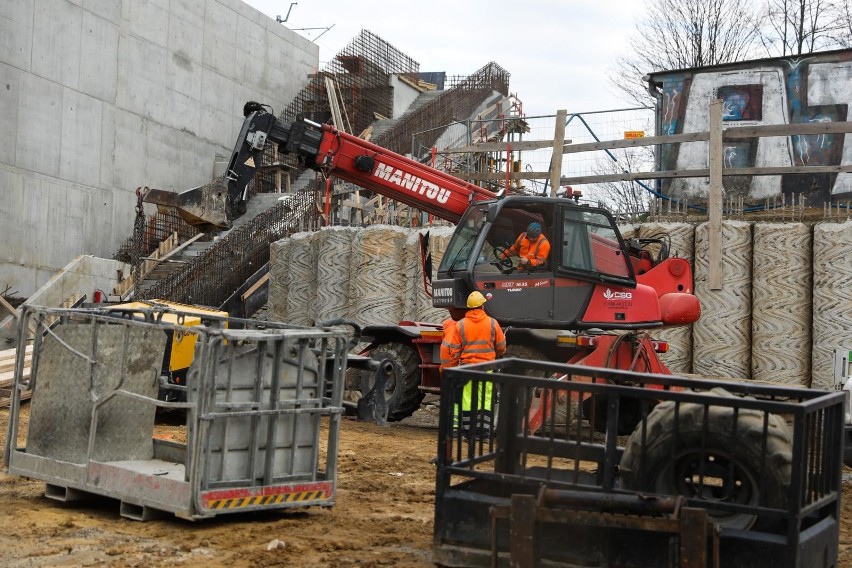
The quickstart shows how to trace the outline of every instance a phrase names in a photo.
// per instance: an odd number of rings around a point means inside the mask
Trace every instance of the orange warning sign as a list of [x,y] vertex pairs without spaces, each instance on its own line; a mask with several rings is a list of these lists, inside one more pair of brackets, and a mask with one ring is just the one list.
[[642,138],[645,136],[644,131],[625,131],[624,134],[624,139],[629,139]]

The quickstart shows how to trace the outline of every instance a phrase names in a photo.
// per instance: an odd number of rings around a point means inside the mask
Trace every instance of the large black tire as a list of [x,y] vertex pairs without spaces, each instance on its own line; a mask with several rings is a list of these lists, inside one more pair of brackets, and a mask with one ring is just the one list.
[[[630,436],[620,463],[620,474],[625,489],[713,501],[730,502],[747,505],[787,509],[787,491],[791,480],[792,438],[784,420],[776,415],[769,415],[764,462],[762,458],[764,413],[741,408],[735,420],[734,408],[710,405],[705,425],[705,405],[689,403],[681,404],[678,409],[672,400],[658,405],[648,416],[645,447],[643,451],[641,424]],[[725,528],[777,530],[776,523],[745,513],[738,514],[708,511],[714,523]],[[719,396],[734,396],[723,389],[717,388],[710,392]],[[731,439],[736,421],[736,440]],[[705,484],[699,482],[703,473]]]
[[[388,421],[399,421],[411,415],[419,408],[425,393],[419,389],[421,377],[418,354],[413,347],[401,343],[391,342],[377,346],[370,354],[370,358],[380,361],[388,358],[393,364],[394,370],[388,378],[385,389],[385,396],[388,406]],[[366,394],[372,388],[375,377],[374,371],[362,370],[360,384],[362,394]]]

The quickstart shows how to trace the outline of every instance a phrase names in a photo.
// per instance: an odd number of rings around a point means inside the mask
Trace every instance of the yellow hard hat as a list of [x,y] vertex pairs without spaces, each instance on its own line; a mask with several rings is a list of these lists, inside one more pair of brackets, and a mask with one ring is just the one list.
[[467,308],[477,308],[481,306],[486,302],[486,298],[478,291],[473,291],[475,292],[470,293],[467,299]]

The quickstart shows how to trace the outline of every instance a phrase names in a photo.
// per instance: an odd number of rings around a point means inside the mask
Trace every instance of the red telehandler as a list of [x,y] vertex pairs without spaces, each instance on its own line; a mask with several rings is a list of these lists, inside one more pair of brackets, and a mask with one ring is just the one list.
[[[669,373],[656,354],[668,346],[650,338],[644,330],[695,322],[700,314],[699,302],[692,292],[692,274],[688,260],[668,256],[666,242],[657,239],[623,241],[609,211],[578,204],[571,199],[530,196],[498,197],[495,193],[326,125],[303,120],[286,122],[276,118],[269,108],[253,101],[244,106],[245,119],[226,172],[227,190],[214,184],[178,194],[150,189],[144,200],[176,207],[189,222],[205,227],[225,228],[245,210],[246,188],[261,164],[262,152],[268,143],[278,143],[279,151],[296,156],[302,165],[420,209],[457,225],[432,284],[433,303],[457,317],[465,307],[467,294],[479,289],[487,298],[486,311],[506,329],[511,355],[642,372]],[[395,367],[385,387],[389,420],[403,419],[417,409],[425,393],[440,391],[439,352],[441,325],[402,321],[398,325],[370,326],[362,332],[373,339],[366,353],[377,359],[391,358]],[[516,265],[501,254],[533,220],[539,222],[552,245],[549,262],[533,271]],[[364,372],[361,390],[368,391],[373,374]],[[647,245],[654,243],[660,252],[654,256]]]
[[[456,227],[431,284],[433,304],[457,319],[470,292],[478,290],[488,299],[484,309],[505,328],[511,357],[486,364],[460,366],[439,374],[440,323],[404,322],[362,329],[373,340],[365,353],[380,362],[387,379],[385,391],[389,420],[405,418],[418,408],[425,392],[440,392],[434,555],[437,563],[449,566],[502,565],[510,554],[513,565],[533,565],[546,558],[586,566],[706,566],[754,566],[755,559],[784,558],[783,566],[830,566],[837,553],[843,412],[842,396],[801,389],[674,377],[657,356],[668,346],[651,338],[648,330],[694,323],[701,313],[687,260],[670,256],[666,239],[623,239],[610,212],[563,198],[497,194],[333,128],[304,120],[282,121],[265,106],[251,101],[244,106],[245,118],[223,183],[178,194],[153,192],[144,200],[176,207],[194,224],[225,228],[245,210],[246,188],[260,166],[263,149],[270,143],[327,177],[337,177],[454,223]],[[455,427],[462,384],[493,383],[497,396],[495,430],[485,439]],[[548,261],[532,270],[504,257],[504,251],[535,220],[552,245]],[[515,511],[515,496],[536,496],[526,509]],[[375,397],[382,381],[361,387]],[[680,517],[688,509],[699,508],[698,516]],[[362,380],[368,384],[374,374],[364,370]],[[656,547],[645,546],[662,534]],[[680,549],[667,539],[679,538]]]

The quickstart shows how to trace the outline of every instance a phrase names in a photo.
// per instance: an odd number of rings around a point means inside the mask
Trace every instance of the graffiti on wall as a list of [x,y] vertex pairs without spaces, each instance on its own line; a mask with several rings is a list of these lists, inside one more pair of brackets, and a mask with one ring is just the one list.
[[[660,134],[666,135],[706,131],[709,125],[709,104],[714,98],[723,100],[723,120],[726,125],[763,125],[847,121],[852,100],[852,49],[801,56],[759,60],[709,68],[651,74],[651,82],[660,94],[657,112]],[[728,168],[746,168],[852,164],[852,134],[821,134],[779,137],[766,137],[724,142],[724,166]],[[808,203],[814,205],[852,196],[852,173],[837,173],[736,176],[726,176],[724,181],[726,193],[757,200],[783,195],[789,196],[804,195]],[[660,170],[708,168],[708,142],[661,145],[660,150]],[[665,180],[662,190],[676,197],[706,197],[709,187],[707,178]]]

